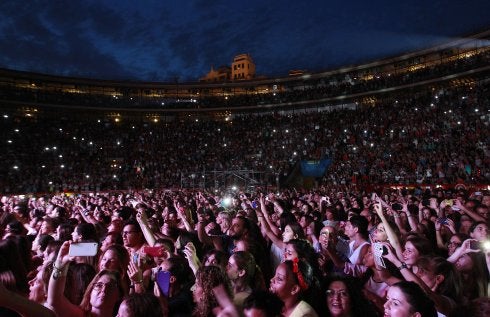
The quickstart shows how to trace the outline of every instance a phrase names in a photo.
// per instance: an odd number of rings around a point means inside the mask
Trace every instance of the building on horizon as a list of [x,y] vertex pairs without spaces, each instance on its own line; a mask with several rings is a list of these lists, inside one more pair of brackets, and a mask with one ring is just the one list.
[[198,81],[203,82],[222,82],[231,81],[250,80],[256,78],[256,68],[252,58],[250,54],[239,54],[234,57],[231,67],[227,66],[221,66],[215,70],[213,66],[212,66],[210,71],[203,77]]

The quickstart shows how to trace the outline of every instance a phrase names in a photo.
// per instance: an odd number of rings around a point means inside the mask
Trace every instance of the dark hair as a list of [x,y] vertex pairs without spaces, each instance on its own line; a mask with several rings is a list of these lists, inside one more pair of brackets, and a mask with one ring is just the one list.
[[104,238],[105,239],[102,239],[100,244],[99,245],[103,244],[102,243],[107,237],[112,236],[114,240],[114,243],[111,245],[115,244],[123,246],[123,239],[121,234],[116,232],[108,232]]
[[292,245],[297,254],[299,259],[302,259],[308,262],[312,267],[315,273],[318,277],[320,272],[318,262],[318,255],[312,245],[307,240],[299,239],[292,239],[285,244]]
[[20,235],[13,235],[6,238],[14,242],[16,246],[20,256],[19,260],[23,263],[27,271],[28,272],[34,269],[35,267],[33,266],[32,259],[31,255],[32,243],[26,236]]
[[488,291],[487,287],[490,280],[489,273],[486,265],[485,254],[482,252],[471,252],[464,255],[470,257],[473,263],[473,267],[469,271],[465,272],[460,272],[461,274],[463,289],[463,293],[468,301],[479,297],[484,297],[488,296]]
[[58,230],[59,231],[58,240],[63,242],[71,240],[71,235],[74,229],[74,227],[72,224],[68,223],[63,223],[59,225]]
[[262,273],[260,269],[256,263],[254,256],[249,252],[245,251],[235,251],[230,257],[234,258],[237,268],[246,272],[243,278],[241,286],[248,286],[254,289],[265,289],[265,282]]
[[[320,301],[320,283],[316,275],[312,266],[307,261],[300,259],[296,259],[293,261],[287,259],[284,263],[286,267],[289,272],[288,275],[291,274],[298,285],[302,289],[299,293],[298,298],[307,302],[318,312],[323,311],[322,306],[322,301]],[[300,281],[303,280],[306,285],[301,285],[304,282]],[[307,285],[307,289],[303,287]],[[296,268],[297,265],[297,272],[295,272]]]
[[213,249],[206,252],[203,258],[203,265],[211,255],[214,255],[217,262],[217,266],[221,269],[224,270],[226,267],[228,261],[229,255],[226,253],[222,251],[214,249]]
[[[106,275],[109,276],[116,282],[119,298],[121,298],[125,295],[125,291],[123,285],[121,281],[120,275],[118,272],[106,270],[102,270],[96,274],[86,289],[81,302],[79,306],[81,308],[86,312],[91,312],[92,307],[90,303],[90,299],[91,293],[94,287],[95,283],[97,283],[101,277]],[[113,310],[117,311],[117,302]]]
[[299,223],[295,220],[287,224],[286,225],[285,227],[289,225],[295,236],[296,235],[297,235],[297,239],[306,239],[306,237],[303,229]]
[[123,206],[116,211],[116,215],[121,218],[122,218],[123,221],[127,221],[134,213],[135,215],[135,210],[132,208],[125,206]]
[[229,280],[226,275],[219,267],[213,266],[204,266],[200,267],[196,273],[196,284],[202,288],[202,298],[199,298],[195,308],[193,316],[198,317],[208,317],[213,315],[212,309],[219,305],[212,291],[213,288],[219,285],[224,285],[225,289],[230,297],[232,297],[232,293],[230,287]]
[[84,293],[91,281],[95,277],[96,271],[92,265],[84,263],[76,263],[72,262],[69,265],[64,293],[67,298],[72,304],[77,305],[81,303]]
[[460,277],[452,263],[441,257],[435,256],[423,256],[418,259],[417,263],[417,267],[422,270],[430,271],[435,275],[443,275],[444,279],[438,286],[436,290],[437,293],[451,298],[457,302],[459,302],[461,298],[462,285]]
[[171,257],[163,261],[163,262],[168,264],[168,271],[174,276],[178,283],[180,285],[187,288],[188,287],[190,288],[191,284],[194,283],[194,276],[192,271],[186,259],[181,257]]
[[476,221],[478,222],[474,222],[471,226],[469,230],[470,233],[474,233],[473,232],[476,228],[478,225],[483,224],[487,225],[485,221]]
[[475,317],[485,317],[489,316],[490,306],[490,297],[481,297],[476,299],[475,299],[468,303],[453,310],[449,317],[458,317],[462,316]]
[[159,244],[165,247],[170,253],[174,253],[175,251],[175,247],[174,243],[171,239],[167,238],[160,238],[155,241],[155,244]]
[[437,312],[434,303],[424,292],[419,285],[414,282],[405,281],[401,281],[394,284],[390,287],[395,287],[399,288],[406,298],[407,302],[410,306],[411,313],[419,312],[422,317],[437,317]]
[[133,294],[126,296],[123,301],[133,317],[159,317],[164,316],[162,308],[160,302],[156,296],[150,293],[133,293]]
[[254,309],[261,310],[265,315],[267,317],[277,317],[282,316],[282,311],[284,304],[279,298],[278,296],[268,291],[253,291],[245,300],[243,304],[243,310]]
[[365,238],[367,238],[368,234],[368,225],[369,225],[368,221],[365,217],[358,215],[354,215],[350,217],[348,221],[350,222],[353,227],[358,228],[358,233],[362,235]]
[[97,242],[98,240],[96,230],[94,225],[90,223],[79,223],[81,224],[77,225],[75,229],[77,233],[81,236],[83,241],[92,241]]
[[27,269],[23,261],[17,244],[11,239],[6,239],[0,242],[0,273],[5,272],[11,272],[14,279],[15,287],[15,291],[21,294],[29,294],[29,288],[27,278]]
[[292,213],[289,211],[285,211],[279,216],[280,226],[281,230],[284,231],[285,226],[292,223],[295,222],[297,223],[297,220],[293,213]]
[[128,221],[124,222],[123,227],[123,228],[129,225],[133,226],[133,230],[137,232],[142,234],[142,230],[140,226],[137,221],[133,218],[130,218]]
[[7,224],[7,226],[12,234],[17,235],[22,234],[25,230],[22,223],[21,222],[17,220],[13,220]]
[[[351,315],[357,317],[362,316],[367,317],[371,317],[378,316],[377,312],[369,301],[362,292],[363,287],[359,279],[347,276],[347,277],[335,276],[326,280],[325,286],[327,290],[333,282],[342,282],[346,287],[350,300],[350,305]],[[331,311],[328,311],[329,316]]]
[[101,261],[105,254],[109,251],[111,251],[115,253],[119,261],[120,266],[118,272],[123,278],[125,275],[125,273],[130,261],[130,257],[128,252],[126,248],[123,246],[119,244],[111,244],[106,250],[106,251],[100,254],[97,263],[97,268],[99,268]]
[[183,230],[179,232],[178,239],[180,242],[180,247],[176,250],[177,254],[179,254],[184,257],[185,257],[183,252],[188,242],[192,243],[195,247],[198,258],[201,258],[201,249],[202,251],[201,243],[198,238],[197,234]]
[[411,234],[406,238],[405,243],[410,242],[411,242],[417,251],[419,252],[420,256],[426,255],[430,255],[432,254],[434,249],[433,248],[431,242],[426,237],[416,234]]
[[38,239],[38,243],[41,251],[45,251],[49,243],[50,242],[56,240],[50,235],[40,235]]

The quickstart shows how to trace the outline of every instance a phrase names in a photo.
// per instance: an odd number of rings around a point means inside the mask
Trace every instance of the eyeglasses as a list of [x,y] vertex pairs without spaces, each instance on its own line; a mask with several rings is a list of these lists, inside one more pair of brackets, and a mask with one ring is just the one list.
[[123,236],[128,235],[132,233],[136,233],[139,231],[123,231],[122,234]]
[[348,298],[349,296],[347,290],[341,290],[337,291],[329,289],[330,290],[326,290],[326,293],[327,297],[335,297],[340,296],[342,298]]
[[102,289],[103,288],[108,291],[113,291],[116,287],[116,283],[112,282],[108,283],[98,282],[94,284],[93,289],[97,291],[101,291]]

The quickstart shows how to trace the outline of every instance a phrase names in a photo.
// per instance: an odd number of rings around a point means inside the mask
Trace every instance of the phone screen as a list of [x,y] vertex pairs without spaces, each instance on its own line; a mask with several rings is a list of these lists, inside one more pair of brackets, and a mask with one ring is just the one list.
[[156,278],[157,286],[158,284],[160,290],[165,297],[168,297],[169,292],[170,282],[171,273],[167,271],[159,271],[157,274]]
[[95,256],[97,253],[98,248],[98,244],[94,242],[84,242],[80,243],[74,243],[70,244],[69,252],[69,256]]
[[470,249],[475,250],[481,249],[480,248],[480,242],[478,241],[470,241]]

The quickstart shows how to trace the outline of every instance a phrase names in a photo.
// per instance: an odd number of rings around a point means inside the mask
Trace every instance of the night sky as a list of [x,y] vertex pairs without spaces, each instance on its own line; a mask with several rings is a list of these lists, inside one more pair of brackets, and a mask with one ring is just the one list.
[[227,0],[158,0],[150,1],[136,0],[30,1],[2,0],[0,4],[0,67],[58,75],[104,79],[173,82],[195,81],[206,74],[212,66],[230,65],[235,55],[250,52],[257,66],[257,74],[271,77],[286,76],[290,69],[302,69],[315,72],[356,64],[436,45],[464,35],[476,33],[490,28],[490,0],[398,1],[296,0],[292,1],[256,0],[239,1]]

